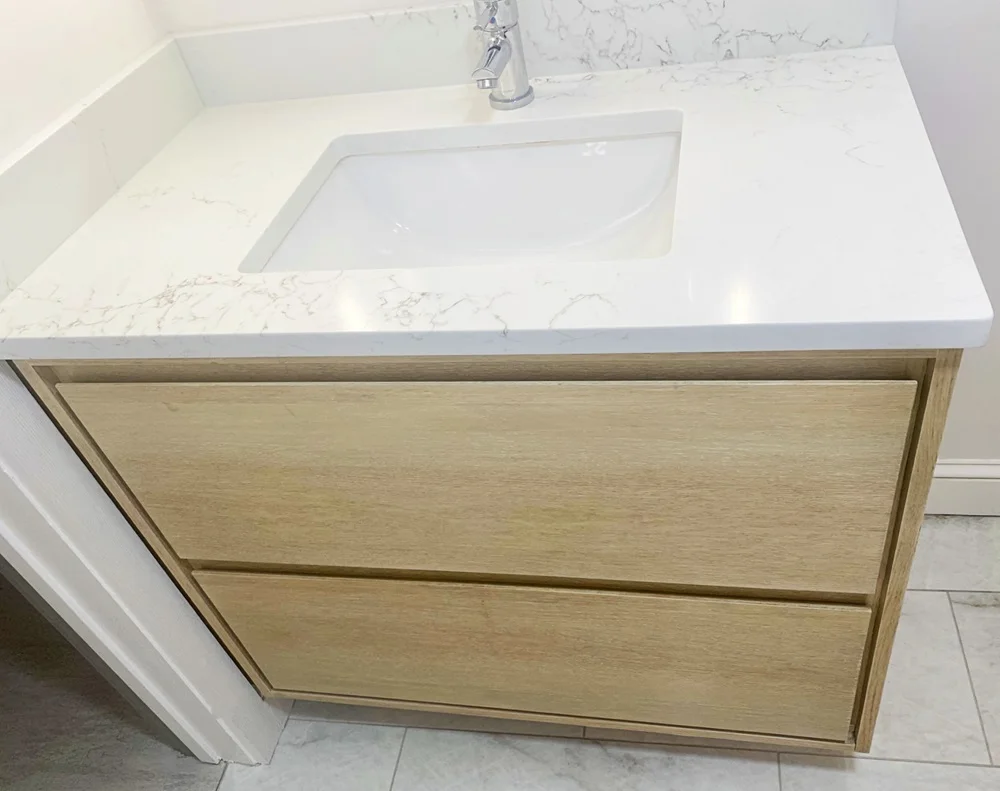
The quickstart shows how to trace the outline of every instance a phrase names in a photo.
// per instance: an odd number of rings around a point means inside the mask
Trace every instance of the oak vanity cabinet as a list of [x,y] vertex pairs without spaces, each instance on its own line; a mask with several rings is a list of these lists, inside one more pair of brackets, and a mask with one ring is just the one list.
[[960,352],[959,351],[456,358],[358,358],[238,360],[37,361],[19,363],[21,373],[146,541],[262,694],[842,749],[868,749],[900,606]]

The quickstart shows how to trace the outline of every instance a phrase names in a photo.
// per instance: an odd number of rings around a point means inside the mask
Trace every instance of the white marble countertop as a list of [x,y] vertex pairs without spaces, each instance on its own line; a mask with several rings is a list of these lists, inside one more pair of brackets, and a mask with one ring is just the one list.
[[[491,111],[483,94],[468,86],[223,107],[205,110],[0,305],[0,358],[103,358],[345,355],[585,353],[968,347],[985,343],[993,316],[894,49],[882,47],[777,58],[667,67],[539,81],[535,104],[510,114]],[[237,271],[244,257],[329,143],[340,134],[678,107],[684,115],[673,248],[664,261],[246,274]]]

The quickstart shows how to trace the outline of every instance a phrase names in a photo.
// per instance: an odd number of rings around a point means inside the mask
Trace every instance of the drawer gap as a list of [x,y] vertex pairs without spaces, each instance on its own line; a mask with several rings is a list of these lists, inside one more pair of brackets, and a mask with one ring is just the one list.
[[515,587],[578,589],[601,591],[615,591],[757,601],[788,601],[806,604],[836,604],[862,606],[870,606],[870,596],[858,593],[804,591],[640,582],[604,579],[556,577],[434,571],[411,569],[323,566],[235,562],[188,559],[191,568],[197,571],[248,572],[285,576],[304,576],[328,578],[362,578],[407,581],[474,583]]

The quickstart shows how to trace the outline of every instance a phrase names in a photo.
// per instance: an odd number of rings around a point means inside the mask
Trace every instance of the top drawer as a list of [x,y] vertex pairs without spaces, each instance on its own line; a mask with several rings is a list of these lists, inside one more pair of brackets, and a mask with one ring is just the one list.
[[480,382],[60,384],[56,387],[179,555],[192,560],[441,571],[858,594],[874,591],[915,396],[914,381],[654,382]]

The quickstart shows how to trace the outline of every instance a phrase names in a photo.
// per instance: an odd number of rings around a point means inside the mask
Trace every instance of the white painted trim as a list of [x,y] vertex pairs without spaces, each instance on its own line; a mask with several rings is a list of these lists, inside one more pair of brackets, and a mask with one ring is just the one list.
[[290,704],[262,700],[29,392],[6,363],[0,362],[0,554],[120,679],[201,761],[268,762],[287,718]]
[[940,460],[936,466],[926,513],[935,514],[1000,516],[1000,459],[970,460],[966,459]]
[[948,459],[939,460],[935,468],[934,476],[942,478],[971,478],[1000,479],[1000,459]]

